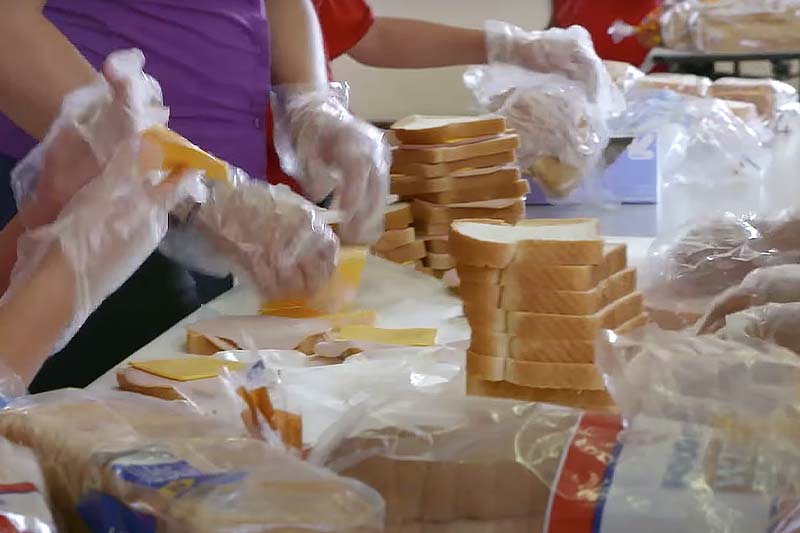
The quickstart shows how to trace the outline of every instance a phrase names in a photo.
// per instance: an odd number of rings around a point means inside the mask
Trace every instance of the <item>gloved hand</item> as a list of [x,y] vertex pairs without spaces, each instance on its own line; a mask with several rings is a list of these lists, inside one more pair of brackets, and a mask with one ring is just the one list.
[[538,72],[561,74],[568,78],[582,83],[586,89],[590,102],[596,102],[603,97],[604,92],[610,90],[612,82],[601,60],[594,49],[591,37],[584,28],[577,26],[566,29],[555,28],[544,31],[526,31],[516,26],[503,22],[488,20],[485,27],[487,48],[488,63],[507,63]]
[[284,170],[296,177],[309,199],[318,203],[334,191],[334,208],[341,211],[340,235],[345,244],[373,244],[382,233],[389,177],[390,151],[380,130],[353,116],[330,89],[283,89],[277,90],[274,105],[276,147]]
[[[241,176],[231,184],[212,182],[209,197],[188,219],[188,223],[197,230],[212,250],[225,259],[232,272],[252,281],[264,302],[290,297],[310,295],[323,286],[333,272],[338,250],[338,240],[331,230],[318,215],[313,205],[284,187],[276,187]],[[196,241],[181,246],[204,245]]]
[[781,303],[800,302],[800,264],[787,264],[756,269],[748,274],[739,285],[731,288],[721,294],[714,300],[705,316],[700,322],[698,329],[698,334],[705,334],[714,332],[725,326],[726,316],[754,307],[761,306],[770,303]]
[[20,218],[27,228],[31,229],[53,221],[72,195],[91,179],[99,174],[121,142],[155,124],[166,124],[170,112],[163,106],[161,91],[157,82],[143,72],[144,56],[137,50],[113,52],[104,63],[103,72],[93,84],[79,89],[65,97],[60,113],[45,138],[12,172],[12,186],[20,211]]
[[793,302],[789,303],[772,303],[759,307],[752,308],[729,317],[725,327],[716,334],[720,337],[733,340],[744,341],[755,338],[771,342],[800,354],[800,302]]

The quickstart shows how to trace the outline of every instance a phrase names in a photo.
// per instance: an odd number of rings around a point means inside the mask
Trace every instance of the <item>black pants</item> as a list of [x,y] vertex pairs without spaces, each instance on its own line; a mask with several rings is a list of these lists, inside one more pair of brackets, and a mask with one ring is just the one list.
[[[65,348],[48,359],[30,387],[32,393],[67,387],[83,387],[89,384],[161,334],[200,306],[231,287],[231,278],[221,280],[193,274],[158,253],[154,253],[124,285],[101,304]],[[16,211],[9,183],[13,160],[0,156],[0,221],[3,227]]]

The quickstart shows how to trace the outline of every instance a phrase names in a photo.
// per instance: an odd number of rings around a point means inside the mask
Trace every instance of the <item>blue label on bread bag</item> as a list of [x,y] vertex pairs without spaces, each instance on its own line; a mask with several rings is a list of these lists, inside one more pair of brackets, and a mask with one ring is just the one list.
[[114,497],[97,491],[91,491],[80,500],[77,509],[79,514],[91,533],[107,533],[112,531],[116,533],[156,533],[156,519],[152,516],[141,512],[135,511]]

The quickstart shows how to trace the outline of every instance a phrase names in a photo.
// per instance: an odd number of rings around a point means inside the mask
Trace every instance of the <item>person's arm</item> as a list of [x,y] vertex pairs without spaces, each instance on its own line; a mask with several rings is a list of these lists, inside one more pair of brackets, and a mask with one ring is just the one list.
[[410,19],[378,17],[374,22],[367,34],[347,53],[355,60],[365,65],[382,68],[424,68],[478,64],[483,64],[487,61],[486,38],[483,30],[462,28]]
[[265,2],[270,30],[270,44],[272,79],[273,85],[307,85],[322,86],[327,85],[327,77],[325,55],[319,22],[311,0],[270,0]]
[[62,100],[66,94],[95,80],[97,73],[60,31],[44,17],[42,11],[45,0],[0,0],[0,92],[0,111],[33,137],[41,139],[58,113]]

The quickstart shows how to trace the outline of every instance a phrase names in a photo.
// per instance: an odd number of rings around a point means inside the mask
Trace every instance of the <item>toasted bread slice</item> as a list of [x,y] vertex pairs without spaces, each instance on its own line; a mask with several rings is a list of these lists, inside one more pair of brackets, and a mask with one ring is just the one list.
[[450,204],[474,202],[496,199],[500,199],[526,196],[530,191],[530,187],[528,181],[524,180],[518,180],[493,187],[481,187],[466,189],[455,189],[439,193],[425,194],[419,195],[420,199],[437,204]]
[[393,161],[400,163],[420,163],[433,164],[457,161],[496,154],[516,150],[520,144],[519,137],[515,134],[501,134],[496,137],[485,140],[476,139],[476,142],[454,145],[456,146],[437,145],[426,148],[398,148],[393,151]]
[[438,144],[461,139],[498,135],[506,131],[505,118],[496,115],[470,116],[435,116],[411,115],[396,122],[391,126],[391,130],[399,142],[407,144]]
[[391,230],[384,232],[377,242],[373,246],[373,250],[377,252],[384,252],[396,249],[413,243],[415,239],[415,232],[413,227],[403,229]]
[[494,307],[510,311],[525,311],[541,313],[576,315],[589,315],[597,312],[611,303],[633,292],[636,287],[636,269],[626,269],[602,281],[594,288],[587,291],[563,291],[541,290],[537,285],[504,286],[493,284],[462,282],[460,293],[464,301],[474,306]]
[[420,178],[415,176],[394,175],[391,180],[391,189],[392,193],[405,196],[411,196],[424,194],[437,193],[458,189],[458,190],[479,188],[498,187],[520,179],[519,169],[512,167],[493,169],[485,173],[463,177]]
[[387,251],[378,253],[377,255],[392,262],[401,263],[423,259],[426,255],[426,251],[424,241],[420,240],[416,240],[409,244],[389,251]]
[[602,265],[604,254],[604,243],[598,232],[597,220],[591,219],[536,219],[526,220],[514,226],[502,222],[487,220],[460,220],[452,223],[449,239],[449,244],[452,254],[460,265],[505,269],[513,262],[523,263],[526,267],[530,265]]
[[643,313],[643,299],[641,293],[633,293],[612,303],[597,313],[583,316],[508,311],[464,304],[465,315],[472,329],[507,333],[512,336],[544,340],[594,340],[601,329],[616,329]]
[[411,162],[405,163],[393,161],[391,171],[394,174],[431,178],[444,177],[466,169],[472,169],[491,168],[514,163],[517,159],[513,150],[500,153],[475,157],[454,161],[432,164]]
[[517,198],[509,206],[499,209],[483,208],[455,207],[444,205],[440,205],[416,199],[412,204],[412,213],[416,223],[441,224],[449,224],[456,220],[463,219],[488,219],[501,220],[512,224],[525,218],[525,203],[524,198]]
[[595,411],[615,411],[615,405],[608,391],[594,390],[587,390],[541,389],[522,386],[503,381],[499,382],[490,382],[477,377],[467,376],[467,391],[468,395],[513,399],[521,401],[536,402],[555,404],[579,409]]
[[385,217],[385,230],[391,230],[404,229],[411,225],[413,221],[410,203],[400,202],[387,206]]

